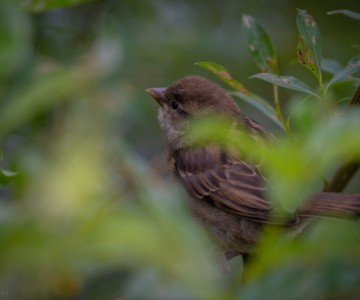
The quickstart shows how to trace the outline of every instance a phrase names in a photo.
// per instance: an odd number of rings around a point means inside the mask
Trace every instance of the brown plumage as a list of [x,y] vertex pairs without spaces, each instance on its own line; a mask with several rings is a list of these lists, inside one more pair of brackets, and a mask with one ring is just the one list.
[[261,166],[255,162],[249,157],[235,151],[228,145],[224,145],[213,141],[206,144],[200,144],[192,134],[191,127],[192,121],[205,116],[212,116],[220,120],[226,120],[229,125],[225,130],[237,139],[245,129],[249,135],[261,146],[264,141],[268,142],[276,147],[276,139],[256,122],[241,113],[236,103],[221,87],[207,79],[197,76],[188,76],[174,83],[167,88],[155,88],[147,90],[160,105],[158,118],[161,126],[164,131],[165,141],[164,156],[170,172],[176,181],[180,182],[188,193],[187,202],[191,213],[207,230],[219,247],[218,256],[225,271],[230,271],[226,260],[240,254],[247,255],[256,251],[256,246],[263,231],[263,225],[267,223],[283,226],[289,234],[296,235],[301,231],[313,217],[325,216],[334,217],[343,217],[358,216],[360,212],[360,195],[339,194],[331,193],[318,193],[311,196],[309,202],[295,213],[288,212],[284,214],[284,208],[276,207],[266,199],[265,190],[269,188],[267,181],[260,170]]

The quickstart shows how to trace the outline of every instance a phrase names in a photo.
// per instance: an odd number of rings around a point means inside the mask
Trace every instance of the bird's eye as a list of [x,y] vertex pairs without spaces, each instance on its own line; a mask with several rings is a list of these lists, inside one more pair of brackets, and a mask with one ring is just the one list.
[[171,104],[172,109],[176,110],[179,106],[179,105],[176,101],[172,101]]

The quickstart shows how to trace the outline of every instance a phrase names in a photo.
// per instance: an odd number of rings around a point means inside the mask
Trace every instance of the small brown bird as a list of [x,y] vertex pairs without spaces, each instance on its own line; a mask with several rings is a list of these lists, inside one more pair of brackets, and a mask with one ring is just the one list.
[[256,251],[256,246],[264,229],[264,224],[276,224],[284,227],[286,231],[293,235],[298,234],[309,222],[314,217],[328,216],[333,217],[357,217],[360,212],[360,195],[351,194],[319,193],[313,194],[306,205],[285,219],[283,214],[276,213],[283,208],[275,207],[265,196],[265,191],[268,187],[267,181],[260,169],[259,165],[253,162],[251,158],[233,150],[231,146],[212,141],[205,144],[199,142],[192,134],[192,121],[207,116],[214,116],[219,120],[228,120],[228,133],[233,135],[245,128],[253,139],[260,143],[266,141],[277,145],[275,137],[266,131],[256,122],[242,113],[233,99],[221,87],[207,79],[199,76],[188,76],[177,81],[167,88],[152,88],[147,90],[160,105],[158,118],[165,137],[164,156],[168,169],[175,180],[179,182],[186,190],[188,195],[187,202],[191,214],[204,226],[219,248],[216,252],[224,272],[230,271],[227,261],[236,255],[242,255],[244,259]]

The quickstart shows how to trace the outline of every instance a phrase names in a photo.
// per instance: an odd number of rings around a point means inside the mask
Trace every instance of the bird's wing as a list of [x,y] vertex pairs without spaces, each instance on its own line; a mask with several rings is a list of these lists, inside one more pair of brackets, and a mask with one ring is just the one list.
[[288,222],[293,223],[297,223],[297,217],[290,217],[279,214],[270,202],[265,197],[265,192],[268,187],[266,183],[258,173],[245,162],[227,155],[218,147],[213,146],[193,149],[188,149],[185,151],[178,151],[175,158],[176,164],[176,174],[189,193],[200,201],[208,201],[218,208],[240,216],[257,222],[283,224]]

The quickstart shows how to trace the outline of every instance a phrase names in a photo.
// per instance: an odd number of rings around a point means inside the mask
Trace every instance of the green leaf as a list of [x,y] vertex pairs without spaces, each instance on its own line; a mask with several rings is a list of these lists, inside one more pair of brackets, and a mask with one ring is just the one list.
[[273,73],[278,74],[277,59],[275,49],[268,35],[260,24],[252,17],[248,15],[243,15],[242,31],[244,38],[246,44],[249,52],[253,58],[257,66],[260,68],[261,72],[269,72]]
[[260,73],[252,76],[249,78],[255,78],[262,79],[269,82],[277,84],[279,86],[307,93],[316,97],[320,98],[313,89],[306,84],[300,80],[292,76],[278,76],[273,74],[265,73]]
[[322,57],[322,70],[323,70],[328,73],[334,75],[340,71],[344,69],[344,67],[341,63],[336,60],[330,58]]
[[240,83],[234,79],[232,78],[227,69],[218,64],[210,62],[197,62],[199,63],[195,63],[195,65],[198,65],[210,71],[216,75],[221,79],[230,85],[230,86],[239,91],[246,94],[250,94],[250,92]]
[[0,140],[12,131],[25,123],[35,116],[40,112],[45,110],[57,103],[71,99],[71,96],[80,91],[84,91],[93,85],[95,77],[98,76],[95,68],[91,69],[82,66],[80,67],[76,66],[69,69],[64,69],[55,71],[37,78],[27,86],[17,92],[10,101],[7,102],[0,111]]
[[322,83],[321,67],[322,45],[320,32],[316,23],[313,17],[309,14],[308,14],[306,10],[298,10],[297,19],[297,26],[300,33],[308,47],[314,56],[315,64],[318,70],[320,81]]
[[[246,102],[251,105],[255,107],[259,110],[266,116],[280,127],[285,130],[285,128],[274,111],[263,105],[248,95],[240,92],[229,92],[230,95],[238,97]],[[264,102],[268,102],[267,101],[259,96],[255,96],[259,98]]]
[[313,73],[318,79],[320,82],[320,76],[319,72],[321,72],[316,63],[315,64],[315,59],[313,54],[311,50],[308,47],[303,37],[300,34],[299,39],[298,47],[297,51],[298,61]]
[[338,81],[346,76],[350,75],[360,70],[360,56],[356,56],[351,59],[346,67],[342,70],[334,75],[334,76],[329,82],[326,88],[326,89],[333,83],[337,81]]
[[30,42],[31,24],[29,18],[25,12],[20,9],[15,1],[0,1],[0,47],[1,51],[0,60],[0,80],[12,74],[21,64],[29,54],[31,52],[30,47]]
[[12,181],[14,176],[18,174],[13,172],[2,170],[0,167],[0,187],[2,187],[6,185]]
[[220,65],[210,62],[199,62],[194,65],[198,65],[210,71],[216,75],[221,79],[227,83],[232,87],[242,93],[249,96],[250,97],[256,101],[267,107],[275,112],[275,110],[269,103],[265,101],[265,102],[259,97],[255,95],[250,92],[240,83],[234,79],[232,78],[227,69],[226,69]]
[[24,8],[33,12],[42,12],[51,9],[63,7],[69,7],[79,5],[88,2],[98,1],[96,0],[22,0],[21,3]]
[[343,14],[354,19],[360,20],[360,14],[346,9],[342,9],[344,10],[336,10],[328,12],[327,13],[328,15],[339,14]]
[[[12,181],[13,177],[17,175],[18,173],[13,172],[5,170],[4,170],[0,168],[0,187],[1,187],[7,184],[11,181]],[[3,156],[1,149],[0,150],[0,160],[2,160]]]
[[[322,60],[322,70],[325,71],[330,74],[334,75],[343,70],[344,69],[344,65],[343,65],[339,62],[333,59],[323,57]],[[336,82],[336,84],[350,84],[354,83],[359,82],[359,79],[354,77],[351,75],[346,75],[348,76],[344,77]],[[329,83],[325,84],[328,85],[328,84]]]
[[238,92],[229,93],[232,95],[234,95],[242,99],[252,105],[256,107],[272,120],[276,123],[281,127],[284,128],[283,124],[280,121],[277,116],[274,108],[264,99],[250,92],[240,83],[232,78],[227,69],[215,63],[209,62],[199,62],[194,65],[198,65],[210,71],[216,75],[231,86],[237,90]]

